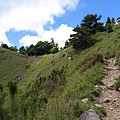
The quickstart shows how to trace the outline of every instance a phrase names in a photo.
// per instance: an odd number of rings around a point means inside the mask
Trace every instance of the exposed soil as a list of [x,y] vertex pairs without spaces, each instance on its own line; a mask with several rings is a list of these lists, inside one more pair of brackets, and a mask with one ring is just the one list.
[[114,88],[114,84],[119,76],[120,76],[120,71],[119,67],[114,63],[116,62],[115,58],[109,58],[111,59],[107,59],[106,62],[108,63],[105,67],[105,76],[102,80],[104,85],[100,86],[102,90],[101,95],[96,99],[96,103],[102,105],[105,109],[107,113],[107,116],[103,119],[108,120],[120,120],[120,91],[116,91]]

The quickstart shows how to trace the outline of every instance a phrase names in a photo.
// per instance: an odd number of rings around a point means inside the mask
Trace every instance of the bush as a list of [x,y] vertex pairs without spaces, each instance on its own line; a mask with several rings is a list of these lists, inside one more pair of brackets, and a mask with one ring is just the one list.
[[[44,89],[46,93],[48,96],[52,94],[53,92],[64,88],[61,87],[64,86],[66,82],[66,78],[65,73],[66,71],[64,65],[63,67],[59,69],[57,68],[58,69],[53,69],[50,75],[46,78],[45,79]],[[43,79],[44,81],[44,78]]]
[[58,47],[54,46],[56,47],[51,48],[50,51],[53,55],[54,54],[58,52],[59,51]]
[[8,49],[9,48],[7,44],[1,44],[2,47]]
[[104,108],[102,107],[96,107],[95,110],[96,112],[100,117],[102,120],[102,117],[107,116],[107,114]]
[[30,67],[30,65],[28,64],[26,64],[25,69],[29,69]]
[[74,105],[73,106],[73,115],[77,117],[81,117],[80,116],[82,113],[90,108],[91,107],[86,104],[81,102],[75,101]]
[[95,97],[99,97],[101,92],[101,89],[94,89],[92,92],[92,93]]
[[94,65],[95,65],[96,62],[101,62],[102,64],[103,60],[103,55],[99,53],[95,52],[93,53],[92,53],[86,56],[82,63],[83,66],[81,67],[80,72],[81,73],[85,71],[86,69],[90,68]]

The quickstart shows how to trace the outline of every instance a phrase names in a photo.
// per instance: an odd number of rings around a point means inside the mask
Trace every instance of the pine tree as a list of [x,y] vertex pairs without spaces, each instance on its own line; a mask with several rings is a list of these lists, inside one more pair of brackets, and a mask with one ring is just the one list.
[[83,18],[85,19],[83,19],[81,24],[76,26],[73,30],[75,33],[76,34],[71,34],[70,36],[71,38],[69,40],[70,42],[73,46],[73,48],[78,49],[84,49],[89,47],[95,44],[95,40],[92,35],[99,31],[101,31],[101,32],[105,30],[105,27],[104,29],[103,23],[97,22],[101,19],[101,15],[99,16],[96,15],[98,14],[92,15],[94,14],[88,14],[88,15]]
[[17,87],[15,83],[12,81],[11,80],[8,84],[9,86],[9,90],[11,95],[12,103],[12,109],[14,106],[14,96],[17,91]]

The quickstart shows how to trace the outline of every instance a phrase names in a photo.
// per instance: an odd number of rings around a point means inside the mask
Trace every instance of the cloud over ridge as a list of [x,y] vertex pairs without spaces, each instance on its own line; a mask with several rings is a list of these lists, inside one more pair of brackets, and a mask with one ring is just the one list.
[[[58,39],[60,34],[61,35],[60,30],[62,30],[61,32],[63,31],[62,28],[64,26],[65,30],[66,28],[71,34],[71,28],[66,25],[60,25],[58,29],[54,30],[46,31],[44,29],[44,25],[47,25],[45,24],[50,23],[51,25],[55,23],[54,19],[55,15],[57,17],[64,15],[67,10],[74,10],[76,7],[79,1],[80,0],[1,0],[0,9],[0,40],[4,42],[5,43],[10,45],[9,41],[6,36],[5,33],[5,32],[10,30],[12,28],[16,30],[16,31],[25,30],[32,30],[37,32],[39,36],[36,37],[39,38],[43,39],[46,37],[43,35],[50,33],[58,34],[58,35]],[[24,44],[25,41],[25,44],[31,42],[26,42],[27,39],[29,40],[28,37],[30,38],[31,36],[27,36],[27,38],[26,40],[25,38],[21,40],[20,39],[20,43],[22,41],[23,46]],[[34,42],[31,38],[31,40],[34,44]],[[67,37],[63,37],[64,39]],[[56,38],[57,40],[57,37],[55,37]],[[61,39],[63,40],[62,37]],[[59,33],[58,31],[59,29]],[[54,36],[56,36],[55,34]],[[46,39],[48,39],[47,37]]]

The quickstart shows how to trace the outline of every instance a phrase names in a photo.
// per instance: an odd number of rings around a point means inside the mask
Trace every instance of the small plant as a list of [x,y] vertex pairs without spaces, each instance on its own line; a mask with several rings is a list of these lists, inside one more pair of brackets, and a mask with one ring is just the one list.
[[3,87],[1,83],[0,85],[0,89],[1,93],[3,91]]
[[11,80],[8,84],[10,93],[11,94],[12,104],[12,109],[14,106],[14,98],[15,94],[17,91],[17,87],[16,83],[15,83],[12,81]]
[[118,79],[115,83],[114,86],[117,91],[120,86],[120,75]]
[[41,94],[38,98],[41,104],[42,103],[47,103],[48,101],[46,94],[44,93],[45,94]]
[[30,65],[28,64],[26,64],[25,69],[29,69],[30,67]]
[[100,95],[101,89],[94,89],[92,92],[92,93],[95,97],[99,97]]
[[60,90],[59,88],[61,88],[59,87],[65,85],[66,79],[65,73],[66,71],[64,66],[59,69],[57,68],[58,69],[53,69],[50,75],[48,76],[46,81],[45,82],[45,90],[48,95],[52,94],[55,90],[59,89]]
[[81,102],[75,101],[75,102],[73,106],[73,112],[74,116],[79,117],[82,113],[90,108],[90,106],[86,104]]
[[107,114],[104,108],[102,107],[96,107],[95,110],[96,112],[100,117],[102,120],[102,117],[107,116]]

